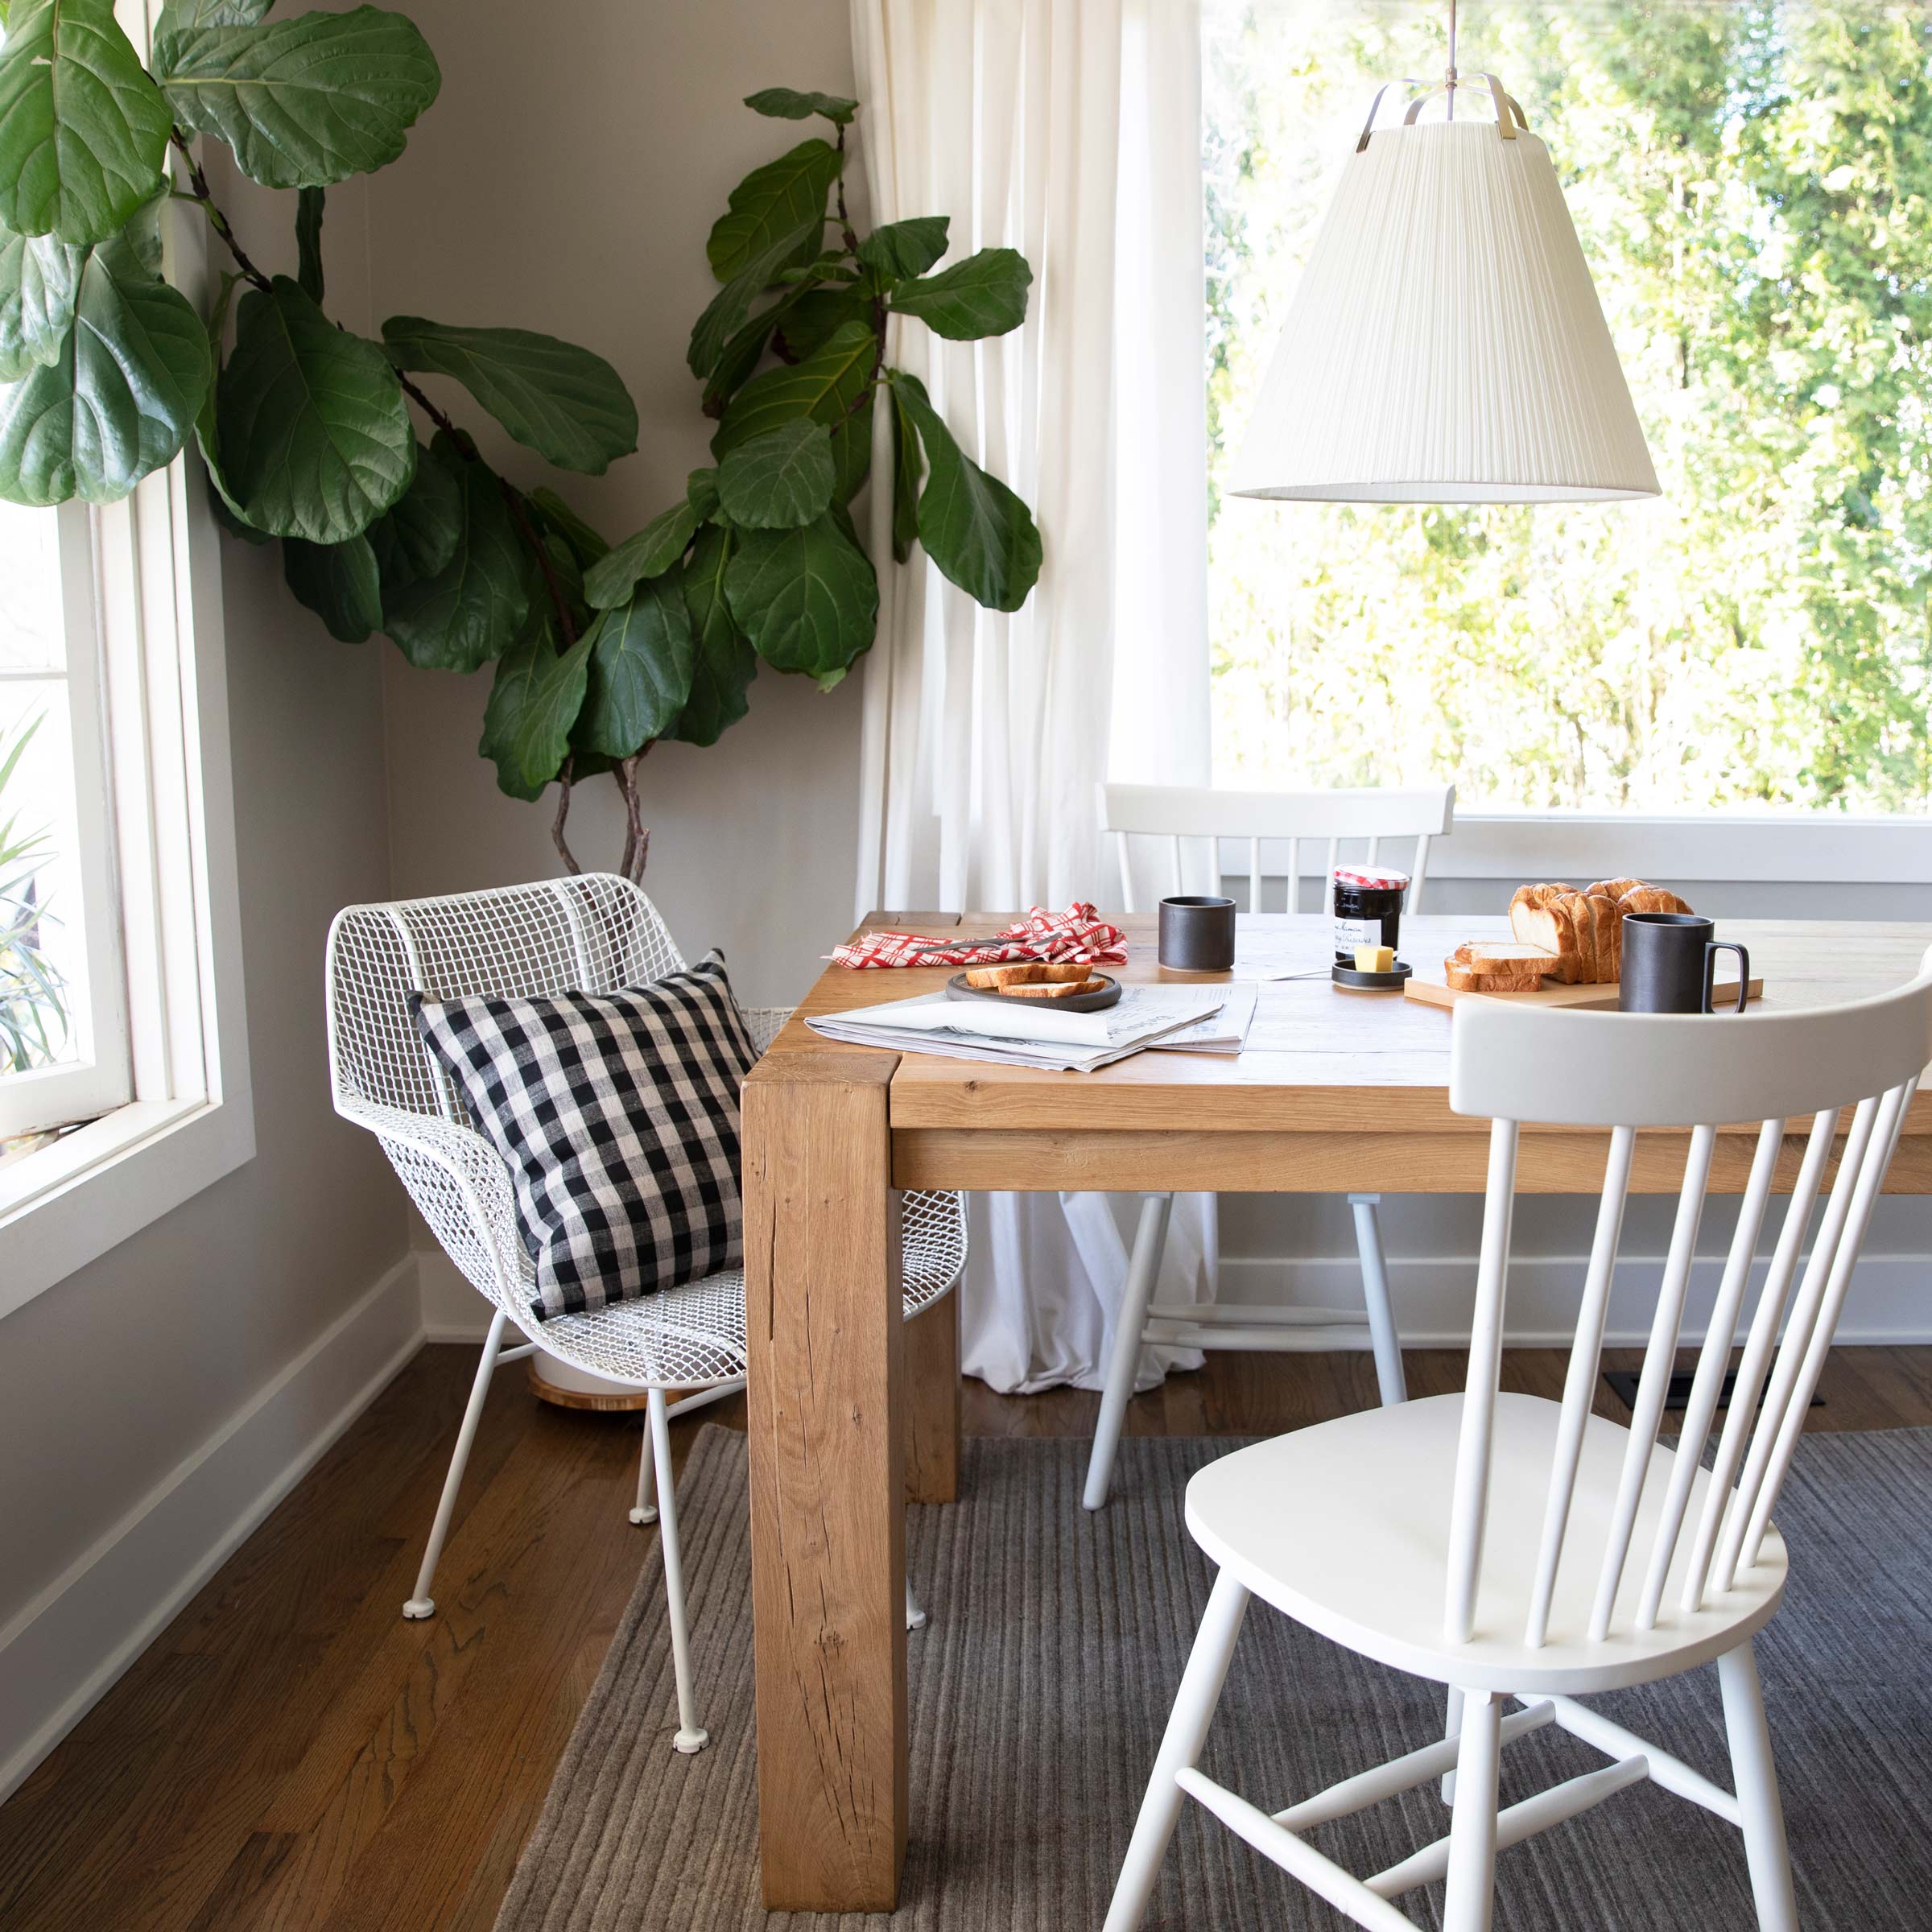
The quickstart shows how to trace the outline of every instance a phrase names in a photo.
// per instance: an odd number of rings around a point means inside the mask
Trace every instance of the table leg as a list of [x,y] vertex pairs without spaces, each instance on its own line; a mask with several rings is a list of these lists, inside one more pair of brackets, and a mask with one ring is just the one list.
[[961,1451],[960,1311],[957,1289],[906,1325],[905,1339],[908,1411],[906,1496],[908,1502],[949,1503],[957,1501]]
[[767,1056],[746,1080],[743,1113],[749,1428],[760,1835],[764,1904],[770,1909],[887,1912],[894,1907],[906,1845],[908,1802],[904,1538],[905,1430],[898,1200],[892,1191],[887,1101],[894,1056],[863,1052]]

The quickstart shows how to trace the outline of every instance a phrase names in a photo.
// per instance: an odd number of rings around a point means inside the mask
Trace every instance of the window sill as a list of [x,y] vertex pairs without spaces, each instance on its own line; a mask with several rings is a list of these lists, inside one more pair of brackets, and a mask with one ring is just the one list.
[[252,1113],[246,1101],[197,1100],[133,1102],[0,1169],[0,1249],[7,1258],[0,1278],[0,1319],[251,1159],[255,1149]]
[[[1880,886],[1932,879],[1932,817],[1857,817],[1826,812],[1710,812],[1650,815],[1563,809],[1463,808],[1459,803],[1449,832],[1431,842],[1430,878],[1514,879],[1637,874],[1686,881]],[[1245,876],[1250,866],[1247,841],[1229,839],[1220,844],[1221,869],[1225,876]],[[1288,856],[1286,841],[1264,840],[1261,861],[1267,877],[1283,876]],[[1319,841],[1303,840],[1299,855],[1303,878],[1323,877],[1323,848]],[[1410,841],[1383,840],[1383,859],[1398,864]],[[1344,857],[1357,854],[1360,841],[1344,842]]]

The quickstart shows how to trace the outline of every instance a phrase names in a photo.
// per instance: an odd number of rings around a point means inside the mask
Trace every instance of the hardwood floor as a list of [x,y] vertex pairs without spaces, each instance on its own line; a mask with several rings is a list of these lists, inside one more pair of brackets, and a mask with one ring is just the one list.
[[[516,1368],[500,1374],[481,1428],[427,1623],[401,1620],[473,1368],[474,1350],[436,1346],[419,1356],[0,1811],[0,1926],[17,1932],[349,1932],[352,1927],[486,1932],[654,1534],[627,1524],[640,1434],[638,1418],[551,1410],[533,1400]],[[1366,1355],[1228,1355],[1134,1401],[1127,1427],[1133,1435],[1273,1434],[1373,1403],[1375,1377]],[[1932,1424],[1932,1348],[1838,1350],[1827,1369],[1812,1429],[1877,1429]],[[964,1414],[969,1435],[1081,1436],[1090,1433],[1098,1397],[1075,1391],[1012,1399],[967,1382]],[[1410,1351],[1405,1358],[1414,1395],[1459,1387],[1463,1360],[1456,1351]],[[1521,1351],[1505,1358],[1509,1386],[1556,1394],[1565,1359],[1555,1351]],[[743,1426],[741,1397],[673,1426],[679,1460],[702,1418]],[[1602,1412],[1626,1414],[1605,1389]]]

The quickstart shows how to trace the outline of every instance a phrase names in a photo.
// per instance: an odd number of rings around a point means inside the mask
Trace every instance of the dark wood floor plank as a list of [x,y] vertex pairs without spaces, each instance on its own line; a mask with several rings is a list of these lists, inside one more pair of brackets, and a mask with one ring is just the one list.
[[[0,1807],[0,1926],[19,1932],[489,1932],[510,1873],[635,1579],[650,1535],[627,1524],[641,1426],[637,1418],[551,1410],[535,1403],[514,1369],[493,1389],[436,1589],[439,1616],[419,1625],[400,1619],[474,1365],[473,1349],[426,1349],[5,1807]],[[1368,1355],[1226,1355],[1133,1400],[1126,1426],[1136,1435],[1270,1434],[1374,1404],[1375,1375]],[[1841,1349],[1827,1364],[1814,1430],[1932,1425],[1932,1349]],[[1082,1438],[1092,1434],[1099,1397],[1076,1389],[1010,1399],[968,1381],[963,1407],[968,1435]],[[1433,1348],[1405,1356],[1412,1395],[1459,1389],[1467,1364],[1461,1351]],[[1549,1396],[1560,1393],[1567,1356],[1534,1349],[1505,1354],[1507,1385]],[[704,1421],[743,1427],[744,1400],[736,1397],[672,1426],[675,1464]],[[1597,1410],[1620,1421],[1628,1412],[1599,1379]],[[1618,1350],[1610,1365],[1639,1365],[1641,1350]]]

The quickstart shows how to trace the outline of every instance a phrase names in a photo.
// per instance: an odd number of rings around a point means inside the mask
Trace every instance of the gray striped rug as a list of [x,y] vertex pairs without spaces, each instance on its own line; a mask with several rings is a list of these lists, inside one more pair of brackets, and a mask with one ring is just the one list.
[[[961,1504],[910,1512],[910,1563],[933,1620],[910,1639],[913,1813],[902,1905],[890,1922],[929,1932],[1076,1932],[1099,1926],[1211,1576],[1181,1523],[1185,1478],[1232,1440],[1124,1441],[1112,1506],[1094,1517],[1079,1506],[1087,1445],[1074,1440],[972,1441]],[[1932,1915],[1932,1430],[1806,1438],[1779,1517],[1795,1554],[1787,1604],[1759,1646],[1780,1765],[1802,1922],[1810,1932],[1926,1932]],[[514,1876],[497,1932],[642,1932],[645,1927],[831,1932],[856,1920],[763,1913],[758,1892],[745,1440],[715,1426],[700,1433],[681,1490],[706,1752],[687,1760],[670,1751],[674,1696],[655,1545]],[[1589,1816],[1501,1856],[1498,1932],[1749,1932],[1754,1925],[1740,1839],[1719,1822],[1649,1785],[1636,1786]],[[1271,1809],[1435,1735],[1436,1692],[1341,1651],[1257,1604],[1249,1615],[1203,1768]],[[1149,1928],[1340,1928],[1348,1922],[1190,1806],[1168,1859]],[[1624,1722],[1728,1783],[1714,1671],[1602,1701]],[[1323,1830],[1317,1842],[1360,1873],[1381,1868],[1447,1828],[1433,1792],[1416,1793]],[[1549,1729],[1508,1748],[1505,1802],[1605,1761]],[[1422,1924],[1436,1926],[1439,1887],[1405,1901]]]

